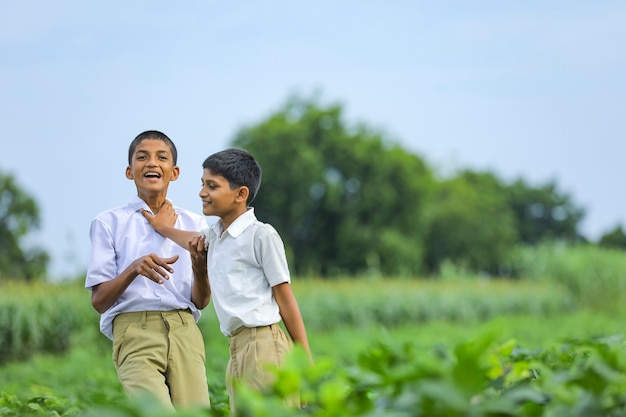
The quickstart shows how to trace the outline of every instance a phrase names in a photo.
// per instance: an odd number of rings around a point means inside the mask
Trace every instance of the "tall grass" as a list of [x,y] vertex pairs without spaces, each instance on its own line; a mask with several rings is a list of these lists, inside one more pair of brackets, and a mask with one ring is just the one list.
[[308,327],[316,330],[327,330],[342,327],[365,327],[375,324],[390,327],[420,324],[440,320],[465,323],[485,321],[503,315],[530,315],[538,317],[575,310],[577,306],[573,298],[559,286],[548,283],[543,284],[479,279],[447,280],[443,282],[428,280],[324,280],[315,279],[296,280],[293,286]]
[[84,295],[80,296],[74,285],[53,285],[40,283],[28,284],[11,281],[3,284],[0,289],[0,363],[10,360],[25,360],[35,353],[39,352],[62,353],[69,349],[72,336],[86,325],[93,316],[93,312],[88,311],[85,307]]
[[[518,282],[488,281],[478,279],[438,282],[422,280],[328,280],[295,278],[293,286],[308,329],[312,331],[327,331],[339,328],[361,328],[376,325],[390,328],[444,320],[465,323],[478,322],[505,315],[530,315],[539,317],[576,310],[576,304],[573,298],[556,285]],[[98,328],[99,316],[91,306],[88,293],[80,282],[55,284],[12,284],[3,286],[0,301],[0,362],[27,359],[35,352],[65,352],[73,341],[98,346],[102,352],[110,349],[110,341],[100,334]],[[209,306],[203,313],[201,322],[206,344],[226,343],[226,339],[219,332],[213,307]]]
[[566,289],[577,302],[584,306],[595,310],[611,312],[621,309],[626,300],[626,251],[601,248],[592,245],[571,247],[563,244],[550,243],[532,247],[519,247],[515,253],[514,268],[526,279],[539,283],[553,283]]

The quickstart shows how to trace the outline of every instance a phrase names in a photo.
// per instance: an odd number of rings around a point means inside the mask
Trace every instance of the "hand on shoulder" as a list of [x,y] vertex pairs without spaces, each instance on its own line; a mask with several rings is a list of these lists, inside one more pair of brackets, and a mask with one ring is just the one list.
[[157,213],[153,214],[143,208],[141,212],[142,214],[152,226],[155,230],[160,231],[167,227],[174,227],[176,221],[177,215],[175,211],[171,202],[166,199],[162,205]]

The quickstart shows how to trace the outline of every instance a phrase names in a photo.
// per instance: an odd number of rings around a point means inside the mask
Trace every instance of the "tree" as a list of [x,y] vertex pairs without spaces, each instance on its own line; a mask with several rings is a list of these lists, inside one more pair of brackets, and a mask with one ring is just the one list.
[[609,248],[626,249],[626,234],[623,229],[621,225],[617,225],[613,231],[604,234],[598,241],[598,245],[602,247]]
[[257,158],[263,168],[263,181],[259,195],[253,204],[260,220],[272,223],[284,238],[293,271],[299,274],[318,274],[324,276],[373,272],[391,275],[413,275],[421,271],[423,255],[423,239],[430,196],[434,183],[431,172],[421,158],[409,153],[385,138],[383,134],[364,125],[348,127],[342,119],[342,105],[319,106],[317,100],[292,97],[282,108],[260,124],[241,129],[233,140],[233,146],[248,150]]
[[436,200],[436,207],[426,240],[426,263],[430,271],[435,272],[443,262],[447,260],[465,267],[473,271],[481,271],[499,275],[509,262],[510,251],[518,239],[514,214],[508,205],[503,191],[505,187],[492,173],[486,172],[482,173],[464,170],[452,178],[442,182],[439,187]]
[[574,205],[570,196],[559,191],[556,182],[552,181],[538,187],[530,187],[523,179],[518,179],[505,189],[509,206],[514,210],[521,242],[528,244],[535,244],[545,240],[562,240],[571,243],[576,243],[583,239],[579,232],[579,226],[584,216],[584,210]]
[[31,231],[39,228],[40,224],[39,211],[36,202],[17,185],[13,176],[0,173],[0,277],[9,278],[23,278],[27,280],[32,280],[45,276],[50,256],[45,252],[36,248],[26,249],[22,248],[22,239]]

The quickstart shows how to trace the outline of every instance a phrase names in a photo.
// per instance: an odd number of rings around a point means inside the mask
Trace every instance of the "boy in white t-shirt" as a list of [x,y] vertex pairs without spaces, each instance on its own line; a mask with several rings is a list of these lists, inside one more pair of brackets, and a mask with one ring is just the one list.
[[[196,232],[187,232],[170,226],[173,212],[166,206],[156,215],[144,212],[145,216],[157,231],[185,247],[196,246],[206,238],[208,246],[207,263],[214,307],[218,317],[222,333],[229,338],[230,357],[226,373],[231,409],[234,409],[233,381],[244,380],[254,387],[263,388],[272,382],[272,376],[264,369],[267,364],[280,365],[286,353],[291,349],[292,341],[303,347],[312,359],[303,319],[290,284],[290,276],[282,239],[271,225],[259,221],[249,205],[255,197],[261,182],[261,169],[258,163],[248,152],[238,149],[228,149],[209,156],[203,163],[202,187],[199,194],[202,202],[204,216],[219,216],[219,221],[200,235]],[[282,320],[291,339],[287,337],[278,323]]]

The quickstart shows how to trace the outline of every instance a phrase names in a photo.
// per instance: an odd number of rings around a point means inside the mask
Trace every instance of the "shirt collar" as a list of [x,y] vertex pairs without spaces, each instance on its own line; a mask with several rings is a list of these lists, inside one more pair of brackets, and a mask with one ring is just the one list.
[[134,212],[139,211],[142,209],[147,209],[145,210],[151,211],[147,204],[146,204],[144,200],[137,196],[135,196],[129,202],[127,206],[129,210]]
[[143,200],[138,196],[134,196],[131,200],[127,205],[127,206],[129,210],[134,212],[139,211],[142,209],[144,209],[148,211],[153,214],[152,211],[145,201]]
[[[228,228],[225,232],[235,238],[240,235],[243,231],[257,220],[256,216],[255,216],[253,207],[249,207],[246,212],[239,216]],[[223,230],[221,220],[216,222],[211,229],[217,236],[221,235]]]

